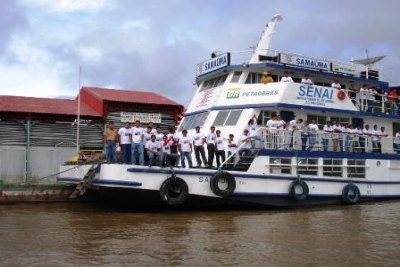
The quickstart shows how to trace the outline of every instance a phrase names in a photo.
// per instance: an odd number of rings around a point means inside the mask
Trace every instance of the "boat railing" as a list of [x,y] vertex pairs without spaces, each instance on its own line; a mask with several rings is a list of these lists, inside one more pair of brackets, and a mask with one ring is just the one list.
[[393,115],[399,115],[398,111],[399,111],[398,107],[400,100],[400,96],[391,96],[386,92],[382,93],[366,91],[362,92],[360,90],[350,89],[344,89],[347,93],[350,99],[357,108],[361,111],[369,112],[374,113],[381,113]]

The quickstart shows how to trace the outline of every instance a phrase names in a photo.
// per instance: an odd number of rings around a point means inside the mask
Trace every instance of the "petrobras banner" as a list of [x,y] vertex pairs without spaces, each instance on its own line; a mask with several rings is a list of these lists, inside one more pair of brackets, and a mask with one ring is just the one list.
[[201,63],[196,66],[196,76],[202,75],[208,73],[226,66],[230,65],[230,53],[226,53],[224,54],[223,54],[208,60]]
[[279,63],[284,64],[293,65],[302,67],[315,69],[329,71],[331,70],[331,62],[325,60],[309,57],[302,56],[294,54],[280,53],[279,56]]
[[332,62],[332,70],[333,72],[337,72],[351,75],[355,75],[357,70],[355,65],[347,64]]

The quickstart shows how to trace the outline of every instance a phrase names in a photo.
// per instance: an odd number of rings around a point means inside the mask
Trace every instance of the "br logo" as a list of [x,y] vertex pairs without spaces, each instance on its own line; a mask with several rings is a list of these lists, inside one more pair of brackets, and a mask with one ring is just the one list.
[[226,97],[228,99],[236,99],[240,97],[240,88],[229,88],[227,92]]

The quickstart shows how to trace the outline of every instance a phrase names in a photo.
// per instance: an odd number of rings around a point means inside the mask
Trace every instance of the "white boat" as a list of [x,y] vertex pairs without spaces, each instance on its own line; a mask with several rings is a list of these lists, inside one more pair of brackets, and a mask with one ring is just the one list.
[[[203,133],[207,134],[211,126],[215,126],[225,136],[233,133],[237,141],[247,127],[249,120],[255,116],[260,125],[251,137],[251,144],[238,142],[239,148],[216,169],[125,165],[126,164],[64,165],[58,178],[60,182],[78,184],[82,192],[89,188],[99,195],[122,199],[131,198],[132,205],[202,206],[206,205],[259,206],[300,206],[333,204],[337,203],[354,204],[365,200],[394,199],[400,197],[400,156],[394,148],[394,136],[400,129],[398,112],[388,105],[388,96],[383,92],[390,86],[376,77],[380,73],[370,69],[374,59],[364,61],[341,62],[268,49],[276,23],[282,18],[277,14],[267,25],[256,48],[252,51],[232,53],[213,53],[212,58],[198,65],[196,83],[198,87],[178,128],[178,136],[185,129],[193,136],[195,126],[200,126]],[[311,122],[315,119],[316,129],[296,124],[294,130],[268,122],[273,114],[280,114],[284,121],[303,119]],[[343,126],[334,128],[323,128],[327,121],[336,122]],[[280,82],[285,70],[292,78],[294,82]],[[261,83],[265,70],[275,82]],[[304,74],[308,74],[314,82],[310,84],[301,83]],[[339,79],[342,89],[333,88],[331,83]],[[373,134],[365,129],[365,125],[379,128]],[[359,87],[368,88],[377,87],[377,92],[370,90],[359,92]],[[356,131],[344,124],[351,124],[362,129]]]

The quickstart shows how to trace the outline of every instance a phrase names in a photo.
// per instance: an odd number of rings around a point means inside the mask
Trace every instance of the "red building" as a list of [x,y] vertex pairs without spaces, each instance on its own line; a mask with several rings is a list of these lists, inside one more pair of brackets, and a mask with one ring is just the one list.
[[102,135],[107,121],[114,121],[117,127],[121,127],[125,121],[134,121],[139,118],[145,125],[149,120],[166,131],[168,126],[177,125],[184,110],[183,106],[167,98],[152,92],[125,90],[120,90],[92,87],[82,87],[78,96],[74,99],[57,99],[11,96],[0,96],[0,183],[3,181],[7,182],[20,181],[25,178],[26,181],[34,181],[35,178],[45,176],[51,173],[56,173],[60,165],[75,153],[77,128],[76,124],[78,105],[80,99],[80,115],[81,121],[79,146],[84,149],[102,149],[103,145]]

